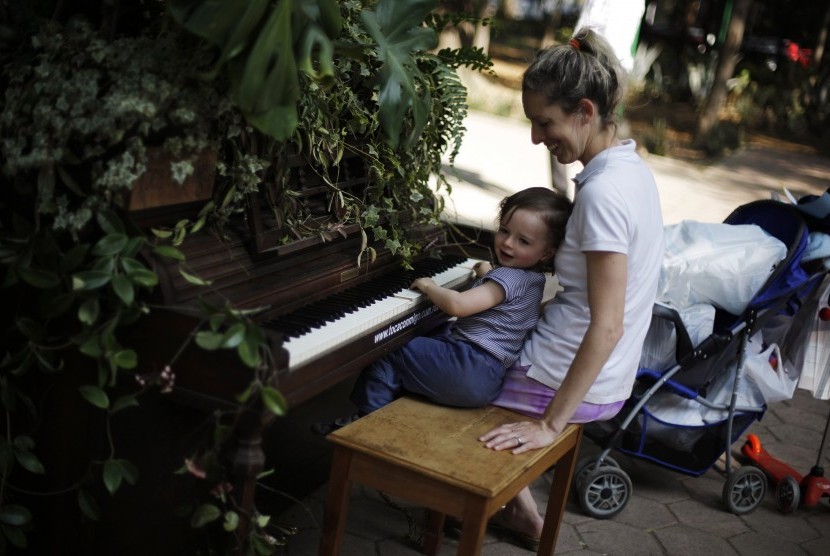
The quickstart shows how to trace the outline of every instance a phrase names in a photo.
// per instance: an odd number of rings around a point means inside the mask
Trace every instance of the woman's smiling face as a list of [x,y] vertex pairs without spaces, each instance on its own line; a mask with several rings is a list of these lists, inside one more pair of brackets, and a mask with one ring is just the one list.
[[590,127],[585,124],[587,119],[584,114],[578,112],[571,114],[566,113],[558,104],[549,104],[543,93],[536,91],[524,91],[522,97],[525,115],[531,123],[531,139],[534,144],[543,144],[560,163],[567,164],[577,161],[582,161],[588,143]]

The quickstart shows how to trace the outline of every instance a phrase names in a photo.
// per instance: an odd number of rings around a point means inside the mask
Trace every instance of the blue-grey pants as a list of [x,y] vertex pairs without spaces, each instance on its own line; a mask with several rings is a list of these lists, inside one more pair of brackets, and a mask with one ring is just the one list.
[[351,399],[361,414],[369,413],[386,405],[406,393],[423,395],[435,403],[460,407],[480,407],[488,404],[499,394],[506,369],[500,361],[481,348],[448,335],[417,337],[400,348],[376,361],[361,373],[352,392]]

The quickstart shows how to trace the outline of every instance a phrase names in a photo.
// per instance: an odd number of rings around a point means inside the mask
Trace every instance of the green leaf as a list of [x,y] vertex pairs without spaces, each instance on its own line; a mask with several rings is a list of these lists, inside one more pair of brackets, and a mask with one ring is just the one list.
[[111,408],[111,413],[115,413],[130,407],[136,407],[140,405],[134,395],[125,395],[116,399]]
[[94,521],[100,521],[100,510],[96,500],[89,492],[81,488],[78,492],[78,505],[82,513],[88,518]]
[[45,469],[42,463],[35,455],[28,451],[20,450],[15,450],[14,453],[15,458],[22,467],[32,473],[44,475]]
[[225,531],[230,532],[234,531],[238,528],[239,524],[239,516],[236,512],[232,511],[227,511],[224,515],[223,527]]
[[198,277],[188,272],[181,268],[179,268],[179,272],[184,279],[188,282],[194,285],[201,286],[206,286],[211,284],[211,282]]
[[32,517],[30,512],[26,507],[13,504],[0,506],[0,523],[7,525],[20,527],[26,525],[31,522]]
[[104,462],[103,471],[103,481],[109,493],[114,494],[120,486],[123,478],[123,474],[121,464],[118,460],[109,459]]
[[195,337],[196,344],[203,349],[211,351],[218,349],[221,347],[223,341],[224,335],[222,334],[209,331],[199,331]]
[[100,337],[96,334],[91,336],[82,342],[79,347],[79,351],[84,354],[88,356],[93,358],[97,358],[101,356],[103,352],[100,345],[99,341]]
[[221,517],[222,514],[218,507],[212,504],[201,504],[194,512],[191,518],[191,526],[194,528],[202,527],[212,522]]
[[259,343],[248,335],[243,342],[237,347],[237,354],[245,365],[254,369],[258,368],[261,362],[261,357],[259,349]]
[[87,325],[93,325],[97,320],[100,314],[100,304],[98,298],[90,298],[83,302],[78,309],[78,317],[79,321]]
[[112,286],[114,291],[124,304],[128,306],[132,304],[135,298],[135,294],[132,282],[127,276],[119,274],[112,277]]
[[127,460],[118,460],[121,466],[122,477],[128,484],[133,485],[138,481],[139,475],[139,471],[137,467],[131,462]]
[[111,278],[111,273],[101,271],[91,270],[75,273],[72,277],[72,284],[73,290],[93,290],[108,284]]
[[53,272],[45,270],[28,267],[19,266],[17,269],[17,274],[23,282],[40,289],[48,289],[60,285],[60,276]]
[[91,385],[85,385],[78,388],[82,396],[93,405],[106,410],[109,406],[109,400],[107,394],[99,387]]
[[117,351],[112,358],[112,360],[117,367],[124,369],[132,369],[136,367],[138,362],[137,353],[131,349]]
[[[17,548],[24,549],[28,548],[28,545],[26,537],[22,529],[17,527],[9,526],[4,524],[0,524],[0,528],[2,528],[3,535],[8,539],[11,544]],[[0,543],[0,553],[5,554],[5,545]]]
[[173,232],[169,230],[160,229],[152,228],[151,230],[153,234],[157,237],[162,239],[166,239],[172,236]]
[[159,245],[154,248],[155,253],[163,257],[164,257],[180,261],[185,261],[185,256],[181,251],[175,247],[168,245]]
[[154,272],[148,269],[136,269],[129,272],[128,276],[131,281],[137,285],[147,287],[155,287],[158,283],[158,275]]
[[89,245],[85,244],[77,244],[70,249],[61,257],[60,264],[60,269],[64,272],[70,273],[79,267],[89,251]]
[[124,234],[125,231],[123,222],[115,212],[107,209],[101,209],[96,214],[96,219],[99,225],[105,234],[114,235]]
[[274,414],[278,416],[285,416],[288,403],[287,402],[283,395],[277,390],[271,387],[266,386],[262,390],[261,398],[266,408]]
[[246,333],[245,325],[241,323],[234,323],[224,334],[222,344],[222,348],[235,348],[244,340]]
[[101,257],[107,257],[115,255],[119,253],[127,246],[129,239],[125,234],[121,233],[107,234],[99,240],[93,247],[92,252],[93,255]]
[[378,102],[380,120],[390,145],[396,147],[400,141],[401,124],[408,109],[412,110],[414,124],[412,132],[406,141],[410,144],[419,137],[427,122],[430,105],[429,86],[415,86],[419,82],[425,84],[426,80],[418,68],[412,52],[427,52],[437,44],[437,35],[434,29],[421,26],[427,15],[438,5],[438,0],[412,0],[405,2],[390,0],[381,0],[374,11],[362,10],[361,19],[368,33],[378,43],[380,58],[384,62],[378,72],[379,84]]

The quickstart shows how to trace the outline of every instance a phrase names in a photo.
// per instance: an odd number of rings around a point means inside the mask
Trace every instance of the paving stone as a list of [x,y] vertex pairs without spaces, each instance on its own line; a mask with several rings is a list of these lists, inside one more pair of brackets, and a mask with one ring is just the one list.
[[740,555],[751,556],[795,556],[808,553],[796,543],[786,539],[753,531],[739,535],[728,540],[730,544]]
[[689,556],[727,556],[738,554],[725,539],[715,537],[705,532],[683,524],[677,524],[672,526],[655,530],[654,534],[665,550],[665,554]]
[[643,530],[650,529],[656,529],[672,525],[677,523],[676,517],[664,504],[642,497],[633,496],[624,509],[614,518],[616,522],[624,523]]
[[670,504],[669,508],[676,517],[678,522],[688,527],[693,528],[717,537],[728,538],[749,530],[749,526],[741,521],[739,517],[719,508],[714,509],[695,501],[691,500]]
[[790,519],[791,516],[781,514],[774,505],[765,504],[757,508],[754,512],[740,516],[742,521],[755,531],[762,534],[792,541],[799,544],[822,536],[813,526],[803,519]]
[[611,520],[596,520],[592,522],[577,525],[576,530],[587,548],[606,554],[633,555],[640,555],[644,556],[666,554],[651,532]]

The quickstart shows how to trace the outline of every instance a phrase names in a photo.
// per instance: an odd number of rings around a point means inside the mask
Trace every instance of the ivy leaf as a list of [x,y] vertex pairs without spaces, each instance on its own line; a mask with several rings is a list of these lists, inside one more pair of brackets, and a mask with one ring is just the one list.
[[14,453],[15,458],[22,467],[32,473],[39,474],[45,474],[45,468],[40,460],[35,455],[28,451],[16,449]]
[[114,234],[108,234],[101,238],[93,247],[92,254],[101,257],[107,257],[115,255],[119,253],[127,246],[129,239],[124,233],[116,233]]
[[107,394],[100,387],[89,385],[79,387],[79,390],[82,396],[93,405],[106,410],[109,406],[109,400]]
[[78,505],[81,511],[85,516],[94,521],[100,521],[100,510],[96,500],[89,492],[81,488],[78,492]]
[[265,386],[262,390],[261,398],[265,407],[277,416],[284,416],[286,412],[287,403],[282,393],[272,387]]
[[114,494],[120,486],[123,478],[122,468],[120,462],[117,460],[109,459],[104,462],[103,471],[103,481],[109,493]]
[[221,346],[225,335],[209,331],[201,331],[196,334],[195,339],[197,345],[203,349],[211,351],[219,349]]
[[137,354],[134,350],[127,349],[116,352],[112,358],[112,360],[117,367],[124,369],[132,369],[136,367],[138,361]]
[[188,282],[194,285],[201,286],[206,286],[211,284],[211,282],[198,277],[186,271],[179,267],[179,272],[184,279]]
[[67,251],[61,258],[59,265],[61,270],[68,273],[73,271],[81,265],[89,250],[89,244],[77,244]]
[[135,407],[140,405],[134,395],[125,395],[116,399],[111,408],[111,413],[115,413],[122,410],[131,407]]
[[155,287],[158,283],[158,275],[154,272],[146,268],[144,269],[136,269],[128,272],[128,276],[131,281],[137,285],[147,287]]
[[88,356],[93,358],[97,358],[101,356],[103,352],[100,345],[99,341],[99,337],[97,334],[91,336],[82,342],[79,347],[79,351],[84,354]]
[[185,261],[185,256],[181,251],[175,247],[167,245],[161,245],[154,248],[155,253],[163,257],[172,259],[180,261]]
[[135,298],[135,292],[131,280],[126,276],[119,274],[112,277],[112,286],[114,291],[124,304],[128,306],[132,304]]
[[191,526],[194,528],[202,527],[218,519],[222,514],[218,507],[212,504],[202,504],[195,510],[193,515],[191,518]]
[[78,309],[78,320],[84,324],[91,326],[97,321],[100,313],[100,304],[98,298],[90,298],[83,302]]
[[232,511],[227,511],[224,515],[223,527],[225,531],[230,532],[234,531],[238,528],[239,522],[239,516],[236,512]]
[[72,276],[72,284],[73,290],[93,290],[101,287],[110,282],[112,276],[111,273],[95,270],[78,272]]
[[47,289],[57,287],[60,283],[60,276],[54,272],[22,266],[17,268],[17,273],[21,280],[34,287],[41,289]]
[[119,235],[125,233],[124,224],[115,212],[107,209],[101,209],[96,214],[96,219],[99,225],[105,234],[114,235]]
[[118,460],[120,464],[121,468],[122,477],[128,484],[133,485],[136,483],[139,477],[139,470],[134,464],[129,461],[125,460]]
[[13,504],[9,504],[4,506],[0,506],[0,523],[7,525],[20,527],[30,523],[32,517],[30,512],[26,507]]
[[237,348],[237,354],[245,365],[251,368],[257,368],[261,362],[261,358],[259,350],[259,343],[251,337],[249,335]]
[[227,348],[236,348],[245,338],[246,330],[244,324],[240,323],[235,323],[224,334],[222,343],[222,347]]

